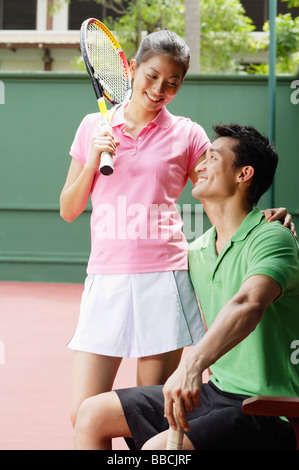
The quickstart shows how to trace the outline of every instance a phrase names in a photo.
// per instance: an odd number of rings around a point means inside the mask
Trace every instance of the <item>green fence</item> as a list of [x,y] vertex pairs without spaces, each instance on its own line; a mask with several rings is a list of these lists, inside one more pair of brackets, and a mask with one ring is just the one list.
[[[69,149],[78,125],[85,114],[97,111],[94,94],[86,74],[30,73],[0,73],[0,261],[0,280],[11,280],[62,282],[83,282],[90,245],[89,225],[90,207],[75,221],[69,225],[59,217],[59,195],[65,179],[70,160]],[[189,76],[185,81],[181,90],[169,109],[173,113],[188,116],[202,125],[212,138],[212,124],[234,122],[255,125],[262,133],[267,133],[268,119],[268,104],[267,77],[197,77]],[[280,160],[274,187],[274,206],[286,206],[299,228],[299,200],[298,181],[299,155],[299,105],[293,104],[291,98],[295,77],[277,77],[276,122],[276,146],[280,156]],[[195,207],[188,184],[179,202],[181,207],[190,205],[193,214]],[[267,200],[265,196],[260,203],[261,208],[265,208]],[[210,225],[204,217],[204,229]]]

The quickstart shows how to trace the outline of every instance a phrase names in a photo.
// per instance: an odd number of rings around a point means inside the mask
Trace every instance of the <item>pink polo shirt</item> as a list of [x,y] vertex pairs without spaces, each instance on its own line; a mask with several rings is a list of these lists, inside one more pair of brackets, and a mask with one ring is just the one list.
[[[188,269],[187,242],[182,232],[182,221],[176,204],[188,180],[188,173],[209,145],[209,140],[202,127],[186,118],[173,116],[164,107],[155,119],[146,126],[135,140],[129,133],[125,132],[124,107],[120,106],[114,114],[112,124],[115,139],[120,142],[114,161],[114,174],[105,177],[97,171],[91,193],[92,209],[91,222],[91,252],[87,270],[87,274],[138,273]],[[84,165],[89,155],[92,137],[100,131],[100,113],[94,113],[86,116],[80,124],[70,151],[71,156]]]

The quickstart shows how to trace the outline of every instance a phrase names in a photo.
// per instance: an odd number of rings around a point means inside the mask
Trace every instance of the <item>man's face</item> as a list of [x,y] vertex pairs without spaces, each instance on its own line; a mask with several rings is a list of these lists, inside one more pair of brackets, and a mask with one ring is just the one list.
[[234,195],[237,188],[237,184],[236,179],[237,169],[233,167],[235,155],[232,149],[236,142],[235,140],[229,137],[222,137],[213,142],[206,153],[206,158],[197,166],[196,171],[198,174],[198,179],[192,191],[192,195],[198,199],[215,200],[219,200],[223,201],[228,198]]

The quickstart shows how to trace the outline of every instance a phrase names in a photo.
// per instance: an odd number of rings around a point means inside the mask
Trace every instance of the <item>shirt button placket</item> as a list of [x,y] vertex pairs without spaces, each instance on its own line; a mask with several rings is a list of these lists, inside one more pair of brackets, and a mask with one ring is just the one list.
[[142,141],[142,136],[138,136],[135,142],[135,148],[136,154],[137,154],[139,146]]

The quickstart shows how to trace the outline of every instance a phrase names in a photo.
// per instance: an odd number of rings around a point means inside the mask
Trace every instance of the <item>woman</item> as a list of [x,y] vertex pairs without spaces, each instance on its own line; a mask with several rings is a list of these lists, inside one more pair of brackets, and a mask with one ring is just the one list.
[[[183,39],[170,31],[159,31],[146,37],[130,67],[134,83],[131,100],[115,110],[112,121],[112,132],[107,129],[101,130],[99,112],[86,116],[79,127],[70,151],[72,159],[66,182],[61,194],[61,217],[70,222],[84,211],[90,195],[93,208],[91,218],[91,249],[78,326],[69,346],[74,352],[73,370],[72,421],[74,426],[78,408],[85,398],[111,390],[118,369],[123,357],[138,357],[137,385],[152,385],[164,383],[178,365],[184,347],[198,342],[204,331],[195,296],[189,279],[187,260],[187,243],[181,231],[182,223],[175,205],[189,177],[194,184],[196,177],[195,168],[209,145],[209,140],[202,127],[188,119],[171,115],[165,107],[177,95],[189,66],[189,50]],[[99,174],[100,155],[104,150],[114,155],[114,174],[108,177]]]

